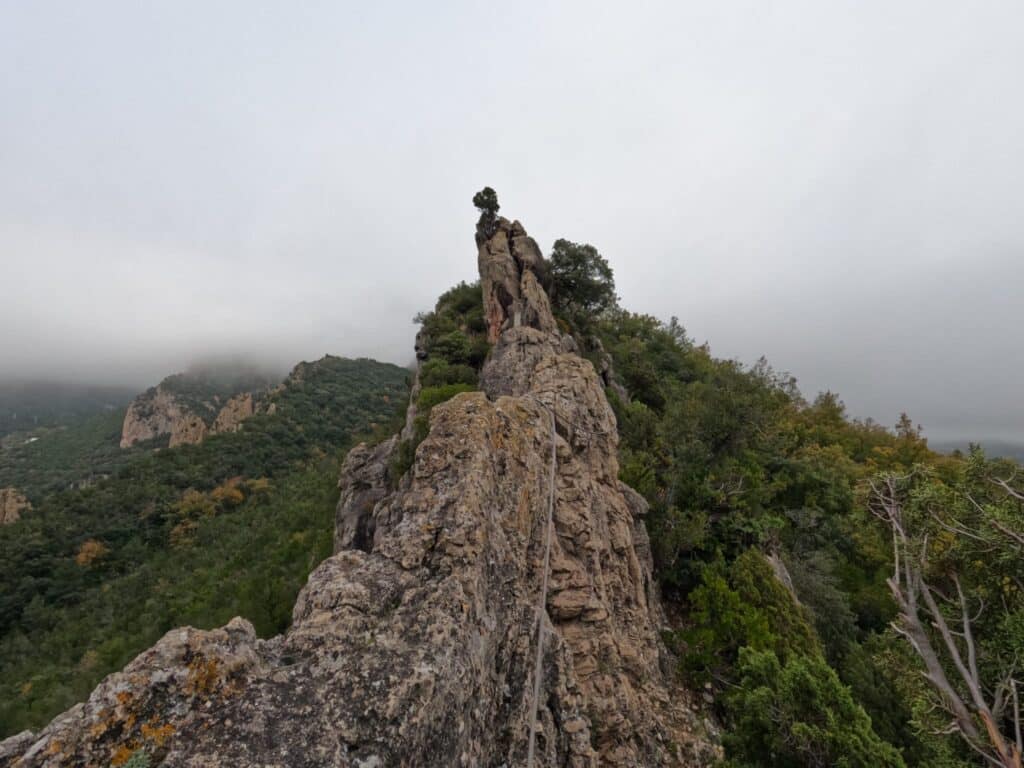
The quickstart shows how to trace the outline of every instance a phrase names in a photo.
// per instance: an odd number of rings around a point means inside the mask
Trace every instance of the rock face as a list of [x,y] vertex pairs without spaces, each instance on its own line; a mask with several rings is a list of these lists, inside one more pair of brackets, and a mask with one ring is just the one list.
[[169,442],[169,447],[186,444],[198,444],[203,440],[209,431],[203,419],[198,415],[186,412],[172,424]]
[[254,397],[251,392],[245,392],[231,397],[218,414],[212,427],[212,433],[236,432],[240,429],[243,421],[254,415],[256,411]]
[[373,512],[376,505],[387,496],[390,482],[390,463],[399,442],[397,435],[376,446],[361,444],[351,450],[344,461],[339,482],[340,495],[335,517],[335,553],[350,549],[370,551],[375,534],[376,520]]
[[126,412],[120,443],[120,448],[126,448],[136,443],[173,433],[177,424],[185,419],[184,410],[175,397],[160,386],[138,397],[131,403]]
[[496,343],[505,329],[522,325],[536,328],[546,333],[557,333],[557,325],[551,312],[549,300],[541,284],[544,274],[544,260],[536,243],[518,221],[510,223],[506,218],[498,218],[493,233],[477,232],[478,263],[484,300],[484,312],[488,327],[488,342]]
[[185,444],[198,444],[209,434],[239,431],[243,421],[259,411],[256,399],[252,392],[239,393],[228,400],[210,424],[173,393],[168,391],[161,384],[136,398],[127,409],[119,447],[126,448],[138,442],[169,435],[169,447]]
[[[0,766],[107,765],[145,749],[152,765],[175,766],[525,766],[531,719],[538,620],[546,625],[538,702],[537,766],[707,766],[720,755],[688,692],[675,684],[658,632],[664,621],[651,569],[642,498],[618,481],[616,421],[592,364],[577,355],[573,341],[558,334],[521,226],[501,221],[491,237],[479,244],[485,306],[497,340],[481,377],[483,391],[459,395],[431,411],[430,429],[403,478],[389,477],[390,460],[399,440],[353,449],[343,466],[335,552],[312,573],[295,606],[292,626],[284,635],[262,642],[242,618],[217,631],[175,630],[38,734],[21,734],[0,744]],[[542,594],[549,502],[554,495],[548,591]]]
[[13,523],[19,520],[22,513],[31,509],[31,505],[27,498],[14,487],[0,488],[0,525],[4,525]]

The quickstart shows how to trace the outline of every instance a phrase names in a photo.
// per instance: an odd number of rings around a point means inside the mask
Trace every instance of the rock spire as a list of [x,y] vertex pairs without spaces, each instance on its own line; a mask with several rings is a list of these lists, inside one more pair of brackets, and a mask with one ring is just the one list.
[[617,428],[598,374],[557,326],[543,284],[544,260],[521,225],[497,218],[492,231],[476,239],[488,330],[494,346],[481,374],[481,391],[461,394],[432,409],[429,432],[403,478],[388,477],[398,439],[354,449],[343,466],[335,554],[319,565],[298,597],[289,631],[269,640],[256,639],[251,624],[238,617],[219,630],[176,629],[100,685],[88,699],[57,718],[39,734],[21,734],[0,744],[0,766],[108,765],[144,749],[152,765],[177,766],[523,766],[527,750],[548,502],[551,495],[551,413],[556,423],[553,531],[546,609],[536,766],[694,766],[711,764],[719,753],[688,692],[677,685],[659,632],[664,622],[651,567],[643,498],[618,481]]

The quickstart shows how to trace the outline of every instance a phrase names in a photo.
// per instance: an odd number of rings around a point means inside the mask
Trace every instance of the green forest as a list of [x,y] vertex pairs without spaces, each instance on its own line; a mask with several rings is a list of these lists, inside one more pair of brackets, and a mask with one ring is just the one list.
[[75,455],[84,461],[105,434],[117,445],[117,431],[107,415],[82,422],[62,435],[62,449],[49,465],[36,466],[34,510],[17,523],[0,528],[0,735],[40,726],[88,694],[103,676],[120,668],[174,626],[189,625],[212,629],[241,614],[251,620],[262,637],[274,635],[287,626],[295,597],[312,568],[331,552],[338,462],[355,438],[393,431],[408,392],[407,370],[373,361],[328,357],[298,366],[274,397],[274,415],[254,415],[239,432],[214,435],[198,445],[127,452],[130,457],[107,478],[81,489],[45,493],[46,488],[66,482],[60,455]]
[[560,240],[552,252],[550,289],[557,314],[597,364],[607,351],[629,399],[607,389],[619,423],[622,479],[645,496],[651,507],[647,522],[664,597],[680,621],[665,638],[679,658],[679,674],[693,687],[710,692],[724,728],[729,766],[1020,766],[1019,675],[1024,653],[1024,483],[1014,462],[988,459],[976,445],[966,454],[942,455],[930,450],[919,429],[905,414],[893,428],[849,418],[839,397],[829,391],[806,400],[792,377],[775,371],[763,360],[751,367],[713,357],[707,347],[695,345],[675,318],[666,323],[619,307],[610,267],[593,247]]
[[16,487],[35,504],[55,492],[88,485],[113,474],[137,456],[138,448],[120,449],[119,444],[125,413],[124,407],[90,414],[71,415],[62,423],[36,428],[29,432],[17,432],[0,441],[0,487]]
[[72,423],[80,419],[94,416],[98,413],[116,411],[126,406],[136,393],[131,389],[124,387],[81,385],[43,381],[26,380],[0,382],[0,438],[15,432],[27,432],[42,427],[53,427]]

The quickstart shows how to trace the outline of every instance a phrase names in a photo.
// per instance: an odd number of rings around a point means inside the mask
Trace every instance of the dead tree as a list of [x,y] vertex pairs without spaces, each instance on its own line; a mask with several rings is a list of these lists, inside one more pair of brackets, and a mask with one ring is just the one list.
[[[892,533],[894,572],[887,582],[900,612],[892,627],[907,640],[925,667],[925,678],[938,695],[940,705],[953,717],[947,732],[955,732],[989,764],[1001,768],[1022,768],[1023,743],[1016,660],[995,680],[983,681],[979,673],[974,624],[981,612],[973,617],[958,574],[950,573],[948,577],[956,591],[956,596],[947,598],[926,581],[928,549],[928,532],[909,530],[904,508],[904,489],[913,476],[886,476],[871,482],[870,506],[873,513],[888,525]],[[942,528],[955,534],[988,542],[985,531],[971,529],[958,521],[933,517]],[[993,518],[988,524],[1012,541],[1024,545],[1024,537]],[[955,605],[956,618],[947,618],[937,600]],[[1021,493],[1003,482],[1006,490],[1017,499],[1024,499]],[[985,511],[971,499],[981,512]]]

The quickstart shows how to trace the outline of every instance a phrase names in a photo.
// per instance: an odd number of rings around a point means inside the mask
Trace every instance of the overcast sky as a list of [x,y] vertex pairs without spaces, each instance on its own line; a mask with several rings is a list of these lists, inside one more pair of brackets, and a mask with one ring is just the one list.
[[413,316],[453,282],[475,279],[472,194],[487,183],[498,190],[503,214],[520,219],[546,251],[558,236],[593,243],[611,261],[624,305],[665,318],[674,315],[717,355],[752,362],[761,355],[798,378],[805,394],[838,390],[854,415],[892,424],[904,409],[934,437],[1024,438],[1021,289],[1024,285],[1024,7],[1018,2],[769,2],[568,2],[464,3],[58,2],[0,0],[0,377],[46,374],[150,384],[200,355],[250,352],[289,362],[330,352],[407,363],[412,358]]

